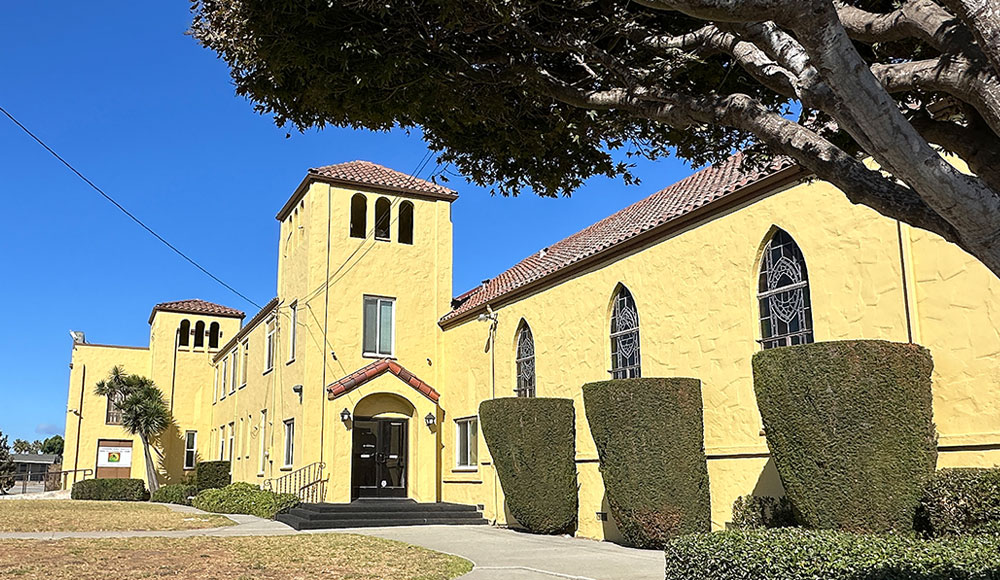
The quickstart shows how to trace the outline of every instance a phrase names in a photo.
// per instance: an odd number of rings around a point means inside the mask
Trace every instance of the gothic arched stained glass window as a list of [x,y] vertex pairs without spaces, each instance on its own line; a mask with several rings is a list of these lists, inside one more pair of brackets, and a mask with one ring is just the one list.
[[517,382],[515,392],[517,397],[534,397],[536,393],[535,364],[535,355],[533,337],[530,328],[527,323],[522,321],[517,340],[516,359]]
[[635,303],[631,293],[622,285],[615,296],[612,309],[610,335],[612,364],[611,369],[612,378],[636,378],[641,376],[639,320]]
[[806,264],[802,252],[788,233],[777,228],[763,251],[758,284],[758,296],[760,313],[761,343],[765,349],[813,342],[813,332],[810,297]]

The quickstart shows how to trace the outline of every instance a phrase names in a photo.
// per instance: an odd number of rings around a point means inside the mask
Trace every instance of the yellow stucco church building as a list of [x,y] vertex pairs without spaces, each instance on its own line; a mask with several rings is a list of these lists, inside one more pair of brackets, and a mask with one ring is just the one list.
[[149,346],[114,346],[89,342],[81,332],[73,340],[63,469],[89,469],[98,477],[145,477],[141,444],[124,433],[115,403],[94,394],[94,387],[116,365],[153,379],[163,392],[176,422],[160,440],[156,467],[163,483],[179,482],[202,460],[230,459],[233,480],[292,489],[309,500],[341,503],[360,498],[396,498],[477,505],[487,520],[512,524],[476,415],[481,401],[497,396],[567,397],[576,403],[580,536],[613,540],[619,537],[604,500],[604,487],[583,407],[581,385],[611,377],[680,376],[700,378],[703,386],[705,448],[708,460],[713,528],[725,527],[738,495],[781,495],[781,485],[768,453],[753,389],[750,357],[760,349],[817,341],[864,338],[919,343],[929,348],[934,358],[934,410],[939,439],[939,467],[1000,465],[1000,280],[968,254],[940,238],[850,203],[837,189],[784,160],[764,170],[745,170],[739,156],[698,172],[526,258],[508,270],[457,296],[452,293],[452,206],[459,196],[450,189],[363,160],[310,170],[275,217],[280,224],[277,296],[248,319],[239,310],[199,300],[168,301],[151,308]]

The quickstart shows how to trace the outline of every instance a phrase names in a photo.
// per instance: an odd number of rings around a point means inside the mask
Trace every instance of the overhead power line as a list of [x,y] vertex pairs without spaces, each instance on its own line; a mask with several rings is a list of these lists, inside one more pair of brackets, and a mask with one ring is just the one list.
[[261,309],[260,305],[221,279],[175,246],[128,210],[79,171],[31,131],[4,108],[0,105],[0,111],[25,133],[47,151],[67,168],[119,210],[163,244],[168,248],[215,281],[256,308]]

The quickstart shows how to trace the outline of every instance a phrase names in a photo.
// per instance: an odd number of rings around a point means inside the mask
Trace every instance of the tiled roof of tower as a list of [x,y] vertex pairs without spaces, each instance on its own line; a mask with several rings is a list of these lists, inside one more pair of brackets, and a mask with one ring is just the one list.
[[534,282],[555,274],[585,259],[613,248],[648,231],[668,223],[786,169],[797,167],[790,158],[777,158],[764,170],[745,170],[741,167],[743,156],[738,153],[722,163],[708,167],[657,192],[525,259],[481,286],[470,290],[455,298],[452,310],[441,319],[440,323],[446,323]]
[[403,191],[441,196],[457,197],[457,192],[441,185],[400,172],[368,161],[357,160],[349,162],[310,169],[310,174],[317,175],[339,181],[363,184]]
[[245,314],[239,310],[222,305],[198,299],[186,300],[160,303],[154,306],[149,319],[151,324],[156,312],[173,312],[182,313],[203,314],[211,316],[244,318]]

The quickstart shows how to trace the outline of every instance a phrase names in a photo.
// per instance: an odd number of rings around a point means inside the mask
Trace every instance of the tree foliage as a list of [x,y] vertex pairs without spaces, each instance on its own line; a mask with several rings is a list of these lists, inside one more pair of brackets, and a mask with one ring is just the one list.
[[11,456],[11,449],[9,445],[7,436],[0,432],[0,494],[4,494],[14,486],[14,477],[16,473],[16,467]]
[[[95,393],[118,401],[117,405],[121,411],[123,429],[131,435],[140,437],[144,450],[147,481],[150,492],[155,492],[159,487],[156,470],[153,460],[151,450],[155,441],[171,424],[172,418],[168,407],[159,388],[148,378],[133,374],[127,374],[122,366],[114,366],[107,379],[96,384]],[[159,450],[155,452],[160,455]]]
[[64,440],[62,436],[58,435],[53,435],[45,440],[40,446],[40,452],[44,454],[51,454],[61,456],[64,450]]
[[[852,200],[956,242],[1000,273],[1000,8],[986,0],[570,0],[477,3],[454,0],[193,0],[193,35],[228,63],[238,94],[251,98],[258,111],[302,129],[330,125],[385,130],[395,126],[420,127],[431,148],[475,183],[494,185],[495,191],[512,195],[529,188],[542,195],[568,194],[591,175],[621,176],[632,183],[629,164],[612,157],[615,149],[654,160],[673,152],[697,165],[721,161],[737,148],[747,151],[747,163],[763,164],[774,155],[789,155],[820,178],[836,184]],[[940,148],[959,154],[977,175],[963,174],[940,157]],[[869,169],[861,160],[870,156],[885,172]]]

